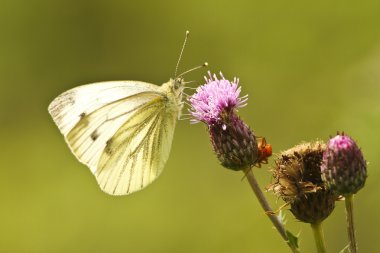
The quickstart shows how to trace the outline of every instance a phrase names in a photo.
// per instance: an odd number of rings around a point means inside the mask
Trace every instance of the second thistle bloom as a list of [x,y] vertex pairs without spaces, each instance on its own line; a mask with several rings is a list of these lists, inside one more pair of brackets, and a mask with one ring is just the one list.
[[323,155],[323,161],[321,166],[322,176],[323,179],[331,189],[340,195],[355,194],[364,186],[367,176],[367,164],[360,149],[352,138],[343,134],[339,134],[329,140],[326,150]]
[[197,88],[196,93],[189,98],[192,107],[190,112],[194,118],[192,122],[203,122],[207,124],[212,144],[218,158],[223,166],[235,170],[243,170],[254,165],[257,159],[258,153],[258,148],[256,138],[254,134],[250,129],[240,118],[236,112],[237,108],[245,106],[247,101],[247,96],[240,97],[240,93],[241,89],[238,85],[239,80],[235,78],[232,82],[224,78],[222,74],[219,80],[216,75],[209,74],[209,78],[205,77],[207,83]]

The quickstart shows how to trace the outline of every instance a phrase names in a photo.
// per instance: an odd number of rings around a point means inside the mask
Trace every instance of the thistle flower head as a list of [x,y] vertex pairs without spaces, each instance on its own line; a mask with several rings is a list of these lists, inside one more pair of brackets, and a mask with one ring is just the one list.
[[321,177],[320,168],[323,152],[326,147],[323,142],[318,141],[310,143],[303,143],[285,151],[280,154],[276,161],[276,166],[273,171],[273,176],[275,180],[268,188],[285,201],[291,205],[291,210],[295,217],[301,221],[309,223],[313,223],[321,221],[328,217],[334,208],[335,196],[332,192],[326,189]]
[[247,97],[239,97],[241,89],[238,85],[239,80],[236,78],[231,82],[225,79],[222,74],[220,80],[214,75],[212,76],[209,71],[209,78],[205,77],[206,83],[196,89],[196,93],[189,98],[191,105],[190,112],[194,118],[192,122],[202,122],[206,123],[214,150],[219,160],[224,167],[235,170],[243,170],[254,165],[257,159],[258,149],[256,137],[250,129],[241,119],[236,113],[236,109],[246,105]]
[[197,122],[202,121],[209,125],[214,124],[222,120],[222,116],[229,113],[235,109],[246,105],[247,96],[240,97],[241,87],[238,86],[239,80],[237,77],[231,82],[225,79],[221,72],[220,74],[221,78],[220,81],[214,73],[213,77],[209,71],[209,77],[205,77],[206,84],[203,85],[197,88],[196,93],[190,97],[189,101],[191,102],[192,108],[190,112],[194,118],[192,121]]
[[355,194],[364,186],[367,175],[367,164],[360,149],[352,138],[344,134],[338,134],[338,135],[330,139],[327,145],[327,147],[323,155],[323,159],[321,167],[322,177],[328,186],[339,195]]

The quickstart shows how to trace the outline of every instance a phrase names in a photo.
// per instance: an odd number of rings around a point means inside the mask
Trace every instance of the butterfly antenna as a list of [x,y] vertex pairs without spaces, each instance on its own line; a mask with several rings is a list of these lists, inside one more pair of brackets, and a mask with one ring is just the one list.
[[177,72],[179,64],[181,60],[183,52],[187,42],[188,36],[189,38],[189,33],[191,32],[187,31],[186,32],[184,42],[180,53],[179,58],[176,65],[175,72],[174,76],[176,77]]
[[182,77],[183,75],[193,71],[201,68],[209,66],[208,65],[208,64],[206,61],[205,63],[201,65],[188,70],[184,72],[179,75],[178,76],[178,77]]

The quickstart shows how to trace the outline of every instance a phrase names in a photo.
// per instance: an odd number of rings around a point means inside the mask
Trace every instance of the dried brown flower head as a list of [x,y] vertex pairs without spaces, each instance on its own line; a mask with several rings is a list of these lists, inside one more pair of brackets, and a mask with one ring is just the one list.
[[324,150],[326,149],[326,145],[321,140],[309,143],[302,143],[281,153],[276,160],[276,166],[273,171],[274,182],[268,188],[285,201],[291,205],[291,210],[295,217],[301,221],[309,223],[313,223],[321,221],[328,217],[334,208],[335,196],[331,191],[327,190],[321,176],[320,167]]

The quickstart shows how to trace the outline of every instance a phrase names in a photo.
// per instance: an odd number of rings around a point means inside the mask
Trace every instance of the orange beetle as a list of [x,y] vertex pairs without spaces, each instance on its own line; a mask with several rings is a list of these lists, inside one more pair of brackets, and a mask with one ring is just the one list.
[[262,163],[265,164],[269,163],[268,162],[268,158],[272,155],[272,146],[268,143],[266,141],[265,137],[259,137],[257,138],[258,142],[258,155],[255,166],[259,167],[260,168]]

